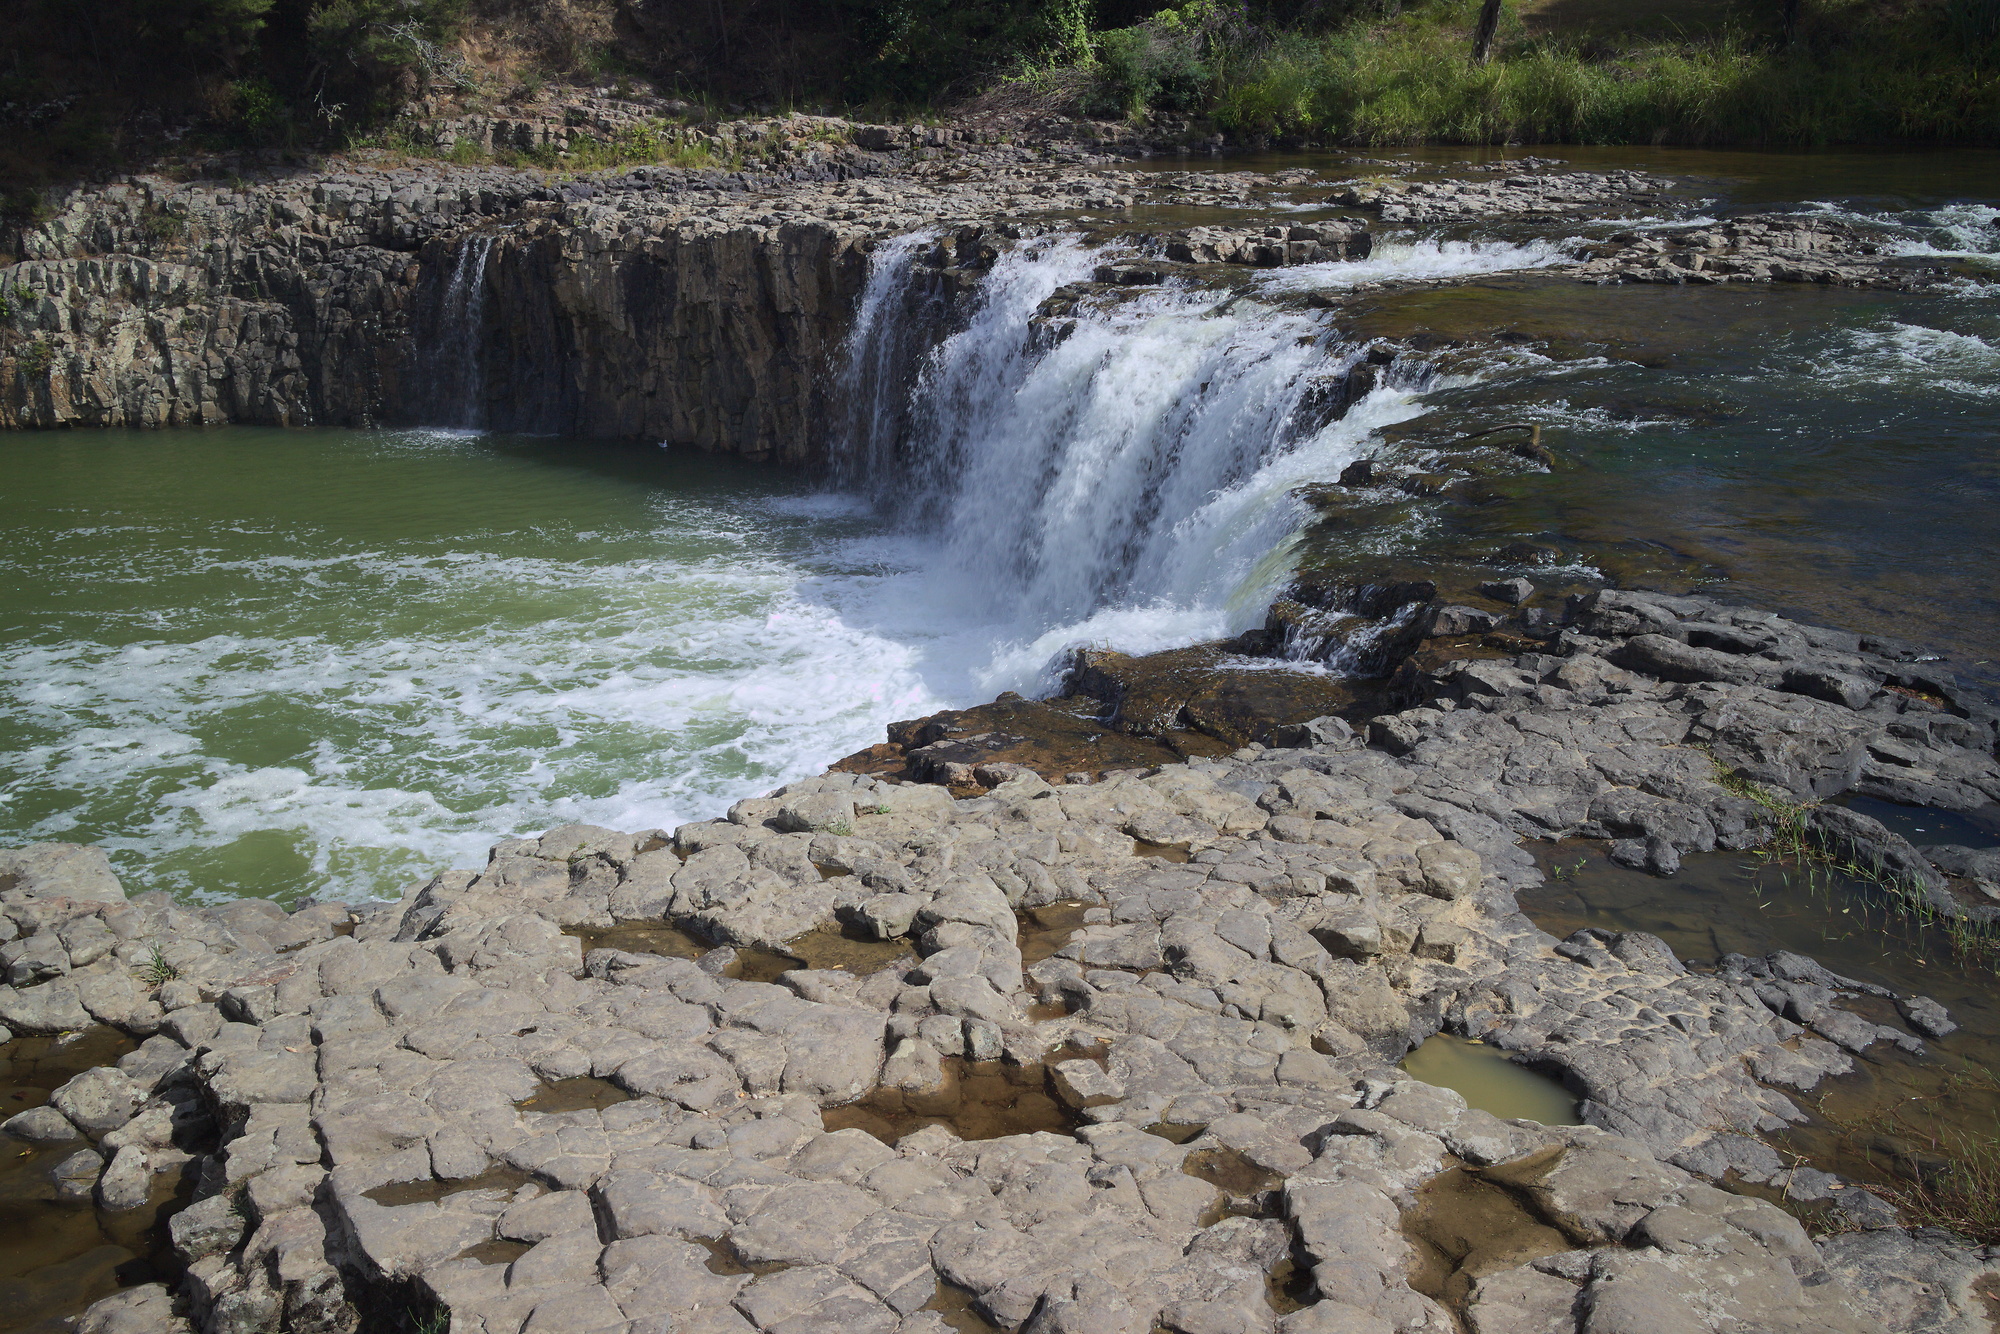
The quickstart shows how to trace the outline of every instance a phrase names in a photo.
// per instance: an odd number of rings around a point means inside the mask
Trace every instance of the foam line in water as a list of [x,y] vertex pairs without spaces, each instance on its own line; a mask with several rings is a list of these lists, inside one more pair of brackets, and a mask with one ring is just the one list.
[[1379,281],[1442,279],[1548,267],[1570,261],[1573,240],[1537,240],[1525,242],[1426,239],[1379,239],[1367,259],[1301,265],[1280,270],[1262,279],[1265,286],[1275,291],[1351,287]]
[[[426,559],[384,552],[219,561],[210,575],[242,590],[206,607],[188,607],[136,643],[87,638],[15,647],[0,659],[0,697],[15,722],[0,789],[13,839],[83,838],[109,847],[141,888],[193,889],[220,881],[251,892],[308,884],[331,894],[379,893],[444,865],[479,865],[493,836],[577,820],[622,828],[669,827],[822,767],[829,759],[879,740],[883,722],[943,707],[919,671],[924,646],[844,622],[839,607],[806,591],[819,579],[843,582],[853,602],[886,578],[881,566],[855,568],[750,551],[704,560],[622,561],[507,558],[466,552]],[[287,883],[230,881],[225,863],[256,846],[258,866],[288,865]],[[323,624],[333,602],[353,610],[337,636],[307,629],[311,608]],[[200,633],[205,626],[255,620],[261,633]],[[239,718],[264,739],[246,747]],[[95,585],[86,569],[67,578]]]
[[1881,327],[1848,331],[1843,347],[1816,368],[1823,382],[1831,386],[1875,385],[1921,387],[1922,391],[1983,400],[2000,399],[2000,348],[1976,335],[1892,320]]

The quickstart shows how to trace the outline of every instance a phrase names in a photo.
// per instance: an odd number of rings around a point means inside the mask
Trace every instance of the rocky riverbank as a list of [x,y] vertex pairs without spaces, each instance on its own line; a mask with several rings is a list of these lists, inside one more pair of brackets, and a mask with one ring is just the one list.
[[[47,1151],[60,1194],[129,1210],[157,1176],[186,1177],[195,1198],[171,1218],[178,1284],[132,1288],[95,1305],[78,1329],[331,1330],[389,1328],[447,1307],[454,1329],[942,1330],[967,1318],[1033,1331],[1978,1330],[1999,1255],[1903,1227],[1879,1198],[1777,1155],[1764,1138],[1803,1116],[1793,1098],[1881,1042],[1917,1049],[1953,1021],[1923,996],[1895,996],[1900,1023],[1849,1003],[1865,989],[1785,953],[1693,970],[1641,932],[1545,936],[1516,911],[1513,892],[1542,879],[1522,840],[1603,837],[1617,859],[1670,873],[1683,853],[1761,844],[1771,813],[1744,785],[1806,801],[1858,791],[1964,810],[2000,799],[1995,712],[1901,647],[1696,600],[1607,592],[1574,603],[1533,653],[1446,661],[1405,683],[1422,701],[1350,728],[1326,718],[1286,745],[1053,784],[1019,763],[975,772],[978,795],[835,772],[670,832],[570,827],[498,844],[484,869],[445,871],[393,904],[280,911],[252,899],[205,910],[124,894],[97,853],[54,845],[8,855],[1,1019],[18,1039],[114,1027],[142,1041],[115,1066],[83,1072],[5,1130]],[[1587,1126],[1503,1122],[1395,1068],[1411,1046],[1438,1030],[1480,1039],[1564,1080]],[[1917,849],[1859,814],[1816,804],[1811,836],[1909,881],[1940,910],[1991,922],[1990,887],[1951,875],[1957,849]],[[1413,1250],[1442,1191],[1483,1192],[1476,1237],[1427,1281]],[[1814,1239],[1785,1211],[1721,1182],[1827,1203],[1848,1230]],[[803,967],[812,940],[884,941],[871,968]]]

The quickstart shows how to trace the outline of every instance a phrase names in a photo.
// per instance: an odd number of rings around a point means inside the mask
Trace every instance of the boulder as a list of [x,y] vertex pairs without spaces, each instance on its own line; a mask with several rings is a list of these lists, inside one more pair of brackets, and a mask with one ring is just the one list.
[[124,902],[127,897],[103,850],[92,846],[53,842],[32,844],[0,851],[0,891],[21,890],[41,896],[56,896],[104,902]]

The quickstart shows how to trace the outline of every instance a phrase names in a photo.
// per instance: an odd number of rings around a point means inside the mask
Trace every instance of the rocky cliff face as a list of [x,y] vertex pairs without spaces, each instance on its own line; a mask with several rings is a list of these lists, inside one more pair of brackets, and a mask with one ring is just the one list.
[[[811,459],[825,442],[825,380],[846,334],[874,240],[934,224],[947,233],[1006,215],[1130,204],[1129,173],[1081,174],[1057,161],[1104,163],[1074,147],[1059,154],[881,127],[796,118],[708,127],[698,146],[756,169],[729,171],[654,167],[567,181],[539,171],[427,164],[179,181],[148,175],[70,190],[50,200],[47,216],[0,230],[0,427],[159,426],[222,423],[354,425],[437,422],[657,440],[760,457]],[[964,177],[951,153],[978,154],[983,180]]]
[[[183,425],[228,422],[349,425],[436,420],[438,347],[453,341],[471,347],[475,420],[500,427],[653,438],[756,455],[804,455],[820,418],[816,374],[838,346],[865,267],[866,230],[808,221],[768,225],[726,216],[687,217],[677,180],[644,179],[608,203],[558,195],[521,173],[377,173],[265,183],[243,190],[149,179],[71,194],[53,219],[18,234],[23,261],[7,271],[5,353],[0,356],[0,423],[10,427]],[[476,329],[448,329],[448,289],[471,237],[490,236]]]
[[[503,429],[640,437],[763,458],[805,459],[816,451],[827,416],[824,369],[835,363],[866,269],[867,234],[818,221],[701,227],[612,207],[538,205],[538,215],[500,232],[487,251],[476,366],[464,377],[476,401],[472,420]],[[426,247],[421,260],[429,273],[448,271],[465,258],[454,253],[466,242],[441,239]],[[406,394],[402,416],[421,415]]]

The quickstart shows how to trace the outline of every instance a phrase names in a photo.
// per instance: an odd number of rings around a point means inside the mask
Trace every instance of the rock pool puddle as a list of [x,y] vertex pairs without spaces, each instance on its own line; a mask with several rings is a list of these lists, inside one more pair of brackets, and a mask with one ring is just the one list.
[[1431,1178],[1418,1188],[1415,1206],[1404,1214],[1403,1230],[1417,1256],[1409,1277],[1412,1288],[1462,1313],[1473,1285],[1482,1276],[1511,1269],[1530,1261],[1572,1249],[1573,1243],[1530,1211],[1511,1191],[1460,1165]]
[[537,1091],[516,1104],[517,1110],[546,1114],[559,1114],[578,1111],[599,1110],[631,1100],[633,1096],[630,1092],[606,1079],[587,1076],[580,1076],[561,1080],[544,1081]]
[[[64,1319],[119,1289],[174,1277],[176,1267],[167,1236],[166,1219],[191,1197],[192,1184],[175,1171],[155,1176],[146,1204],[136,1209],[110,1212],[90,1201],[61,1199],[53,1173],[64,1160],[89,1146],[82,1140],[40,1145],[0,1136],[0,1278],[0,1331],[60,1334]],[[93,1029],[62,1037],[23,1037],[0,1045],[0,1113],[9,1116],[46,1103],[53,1091],[84,1070],[113,1063],[137,1044],[112,1030]]]
[[943,1060],[944,1081],[937,1089],[921,1093],[882,1087],[855,1102],[826,1109],[822,1117],[827,1131],[857,1128],[892,1146],[909,1134],[933,1125],[942,1125],[964,1140],[979,1140],[1042,1132],[1071,1135],[1082,1119],[1056,1099],[1048,1087],[1046,1072],[1042,1065],[1013,1065],[998,1061],[971,1062],[960,1056]]
[[1559,1082],[1510,1059],[1498,1049],[1474,1040],[1439,1032],[1404,1057],[1402,1068],[1427,1083],[1451,1089],[1464,1097],[1470,1106],[1504,1119],[1525,1119],[1548,1125],[1580,1125],[1576,1100]]
[[1954,845],[1975,849],[2000,847],[2000,806],[1990,806],[1978,811],[1964,813],[1904,805],[1867,797],[1851,796],[1839,800],[1841,805],[1874,819],[1915,846]]
[[[1826,1080],[1809,1096],[1792,1095],[1811,1114],[1808,1123],[1772,1139],[1781,1152],[1820,1169],[1897,1189],[1958,1170],[1952,1164],[1992,1153],[2000,1109],[2000,993],[1993,956],[1960,957],[1943,931],[1891,914],[1880,891],[1849,878],[1805,872],[1737,852],[1686,856],[1679,875],[1669,880],[1615,865],[1596,844],[1568,843],[1536,850],[1549,881],[1517,895],[1521,907],[1540,928],[1562,938],[1583,927],[1649,932],[1662,938],[1693,970],[1706,970],[1723,954],[1762,955],[1782,949],[1811,957],[1835,973],[1905,995],[1926,995],[1943,1004],[1960,1028],[1944,1038],[1924,1038],[1922,1055],[1881,1040],[1856,1057],[1853,1072]],[[1864,997],[1852,1005],[1879,1025],[1904,1027],[1893,1006]],[[1891,807],[1891,815],[1928,829],[1934,813]]]
[[[878,940],[853,927],[816,929],[786,943],[782,951],[737,946],[722,966],[719,975],[738,980],[774,983],[786,972],[802,969],[846,971],[862,977],[917,956],[913,945],[906,937]],[[608,949],[686,959],[700,959],[718,950],[689,931],[665,922],[633,922],[606,927],[570,927],[564,932],[581,940],[584,951]]]

